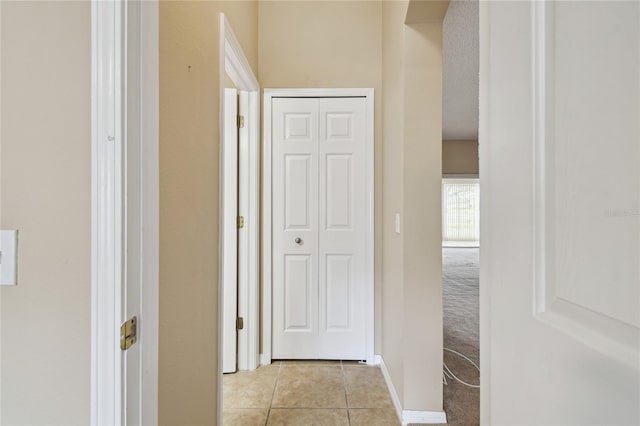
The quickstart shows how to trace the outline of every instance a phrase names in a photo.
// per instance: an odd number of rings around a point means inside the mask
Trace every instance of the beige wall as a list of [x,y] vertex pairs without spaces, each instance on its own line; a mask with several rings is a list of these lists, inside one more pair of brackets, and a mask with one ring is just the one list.
[[395,233],[395,214],[403,214],[404,126],[404,21],[409,1],[385,1],[382,6],[383,14],[383,112],[382,116],[383,136],[383,221],[382,268],[382,348],[381,353],[397,392],[400,400],[404,401],[404,277],[403,254],[403,233]]
[[[430,23],[405,25],[409,2],[383,2],[383,175],[383,237],[383,324],[382,355],[404,410],[442,411],[442,329],[440,192],[441,174],[442,62],[441,7],[433,9],[439,13]],[[394,217],[397,212],[402,215],[401,235],[394,232]],[[424,18],[414,16],[414,21]]]
[[405,394],[403,405],[405,410],[442,411],[442,406],[442,288],[441,215],[442,65],[442,23],[408,24],[405,29],[404,65],[405,73],[404,126],[404,174],[403,178],[404,224],[403,259],[404,263],[404,326],[406,337],[404,344],[404,381]]
[[159,422],[163,425],[216,425],[217,406],[218,314],[217,304],[218,280],[218,254],[219,116],[219,44],[218,13],[224,11],[257,76],[257,49],[258,11],[256,2],[198,2],[162,1],[160,7],[160,280]]
[[0,227],[4,229],[19,228],[19,285],[15,287],[0,287],[1,392],[0,423],[7,425],[87,425],[90,417],[90,236],[91,126],[90,81],[91,15],[89,2],[13,2],[1,1],[1,41],[0,192],[2,211]]
[[479,172],[478,140],[445,140],[442,144],[442,170],[443,174],[473,174],[477,175]]
[[363,87],[375,89],[375,207],[375,258],[376,338],[375,348],[377,354],[381,349],[381,339],[382,215],[382,115],[382,3],[378,1],[311,1],[307,2],[261,1],[259,5],[259,80],[262,88],[302,88]]

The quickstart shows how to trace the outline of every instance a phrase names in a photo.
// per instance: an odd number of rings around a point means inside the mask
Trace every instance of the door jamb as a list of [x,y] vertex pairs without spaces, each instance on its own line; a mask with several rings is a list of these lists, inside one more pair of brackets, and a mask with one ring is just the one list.
[[[238,214],[245,217],[245,225],[238,237],[239,250],[238,267],[239,292],[238,315],[245,318],[244,327],[238,334],[238,370],[253,370],[259,366],[259,232],[260,220],[259,214],[260,142],[259,135],[260,113],[260,86],[246,57],[224,13],[219,14],[219,64],[219,86],[220,90],[219,105],[220,188],[219,193],[220,211],[223,207],[224,169],[222,162],[224,158],[224,118],[225,114],[224,103],[225,72],[236,85],[240,98],[239,114],[246,116],[245,129],[240,129],[239,135],[240,139],[239,153],[240,163],[239,195],[245,199],[246,203],[239,202]],[[218,423],[222,425],[222,370],[223,284],[222,239],[219,240],[218,331]],[[221,236],[223,223],[221,215],[219,226]]]
[[264,89],[264,104],[263,139],[264,143],[263,154],[263,189],[262,260],[262,352],[260,356],[260,364],[265,365],[271,364],[272,344],[272,165],[272,141],[271,136],[272,98],[285,97],[291,98],[300,97],[364,97],[366,101],[366,139],[365,156],[367,189],[366,196],[370,214],[368,218],[365,267],[367,281],[371,284],[365,304],[369,323],[367,328],[366,343],[367,364],[376,364],[376,358],[374,352],[375,327],[374,282],[375,259],[374,254],[374,178],[375,174],[374,153],[374,88],[349,88],[317,89],[301,88],[299,89]]
[[[90,420],[91,425],[126,423],[125,382],[119,332],[124,303],[124,226],[126,219],[124,205],[126,194],[123,187],[126,172],[123,155],[126,72],[125,45],[127,30],[126,3],[91,0],[92,63],[91,80],[92,159],[91,207],[92,211],[91,250],[91,352]],[[142,109],[142,157],[140,166],[143,170],[142,205],[142,221],[144,225],[142,237],[142,274],[139,341],[141,356],[141,415],[143,424],[158,424],[158,291],[159,245],[159,163],[158,30],[159,6],[157,1],[142,1],[139,26],[142,56],[141,87],[128,87],[140,93]]]

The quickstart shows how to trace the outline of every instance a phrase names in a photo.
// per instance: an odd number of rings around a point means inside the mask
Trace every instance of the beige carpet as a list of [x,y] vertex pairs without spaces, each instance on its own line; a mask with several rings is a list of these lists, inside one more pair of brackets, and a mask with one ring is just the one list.
[[[457,351],[467,356],[479,365],[479,248],[443,248],[443,308],[444,346]],[[462,385],[454,380],[448,380],[448,385],[444,387],[444,407],[450,425],[479,425],[479,401],[480,391]],[[444,356],[445,362],[456,376],[469,383],[478,384],[480,379],[477,371],[471,364],[455,355],[445,351]]]

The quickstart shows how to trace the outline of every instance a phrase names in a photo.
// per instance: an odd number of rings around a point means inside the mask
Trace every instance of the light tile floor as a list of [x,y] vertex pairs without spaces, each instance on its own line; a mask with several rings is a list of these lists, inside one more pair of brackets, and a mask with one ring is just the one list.
[[258,426],[273,425],[302,426],[365,425],[394,426],[400,425],[383,377],[379,368],[348,361],[276,361],[271,365],[261,367],[254,371],[225,374],[223,378],[223,422],[225,426]]

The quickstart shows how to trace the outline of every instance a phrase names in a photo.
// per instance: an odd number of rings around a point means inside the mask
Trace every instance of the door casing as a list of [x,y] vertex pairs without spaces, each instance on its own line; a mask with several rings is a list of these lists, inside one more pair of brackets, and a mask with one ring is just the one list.
[[[219,66],[219,141],[223,141],[225,136],[225,72],[239,91],[238,114],[245,116],[245,126],[239,130],[238,162],[238,214],[245,218],[244,227],[238,234],[238,316],[244,317],[244,328],[238,332],[238,370],[253,370],[259,366],[259,245],[260,219],[259,215],[260,143],[259,131],[260,117],[260,86],[244,53],[224,13],[219,14]],[[220,237],[218,244],[219,259],[218,312],[218,374],[217,393],[218,407],[222,407],[222,396],[223,312],[224,291],[223,287],[224,267],[222,260],[223,241]],[[224,144],[220,143],[220,184],[219,193],[220,209],[224,210],[223,190],[225,185],[224,160]],[[220,215],[219,236],[223,236],[224,215]],[[217,410],[218,424],[222,424],[222,410]]]
[[376,358],[374,352],[375,325],[374,296],[374,160],[374,88],[302,88],[298,89],[264,89],[263,134],[263,155],[262,244],[262,350],[260,357],[260,364],[265,365],[271,364],[272,341],[272,203],[272,98],[317,98],[362,97],[366,100],[365,126],[366,130],[365,155],[366,179],[367,184],[366,203],[369,209],[369,215],[367,219],[365,273],[369,286],[365,302],[367,315],[366,351],[368,364],[376,364]]
[[[139,129],[142,135],[139,162],[131,166],[140,168],[143,183],[139,194],[142,211],[139,218],[141,229],[140,272],[141,278],[138,343],[141,387],[136,416],[140,424],[158,424],[158,306],[159,236],[159,64],[158,36],[159,6],[158,1],[107,2],[92,0],[92,33],[92,152],[91,167],[92,171],[91,306],[91,358],[90,421],[92,425],[127,424],[124,359],[119,342],[119,330],[126,308],[126,288],[124,278],[126,263],[124,250],[127,194],[123,185],[126,181],[125,141],[127,129],[123,118],[127,107],[126,93],[135,93],[139,95],[140,115]],[[126,61],[128,36],[135,42],[141,65],[138,78],[127,82]],[[128,6],[138,7],[134,17],[128,15]]]

